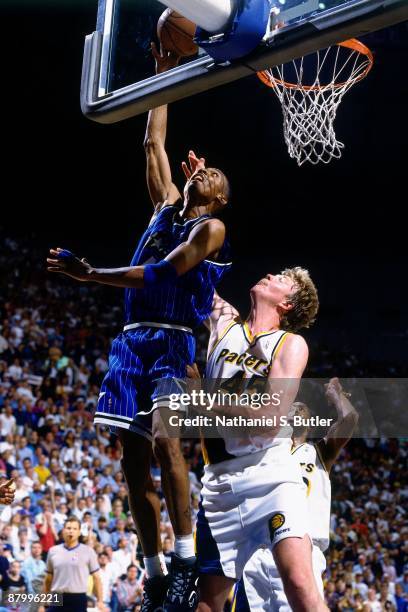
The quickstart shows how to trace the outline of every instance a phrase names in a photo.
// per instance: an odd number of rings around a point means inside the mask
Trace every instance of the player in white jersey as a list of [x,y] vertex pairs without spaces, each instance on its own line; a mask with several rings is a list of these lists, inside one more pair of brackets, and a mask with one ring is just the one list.
[[[222,438],[203,440],[203,452],[207,463],[203,477],[202,502],[198,516],[196,537],[200,576],[200,612],[221,612],[232,586],[240,579],[245,565],[255,551],[262,545],[271,548],[284,581],[286,592],[293,608],[300,611],[317,612],[327,609],[319,593],[313,577],[310,540],[308,534],[305,487],[299,465],[290,452],[291,447],[290,430],[277,427],[258,433],[244,430],[240,438],[229,438],[226,429],[221,432]],[[293,332],[312,323],[318,310],[317,292],[307,271],[297,267],[275,275],[268,274],[251,289],[251,312],[245,322],[232,306],[216,295],[210,320],[210,341],[206,379],[249,379],[260,377],[268,380],[270,397],[285,390],[278,413],[286,417],[297,394],[299,383],[308,359],[308,348],[304,339]],[[243,408],[235,405],[233,412],[241,414]],[[272,404],[263,411],[272,413]]]
[[[313,543],[312,561],[315,578],[320,592],[323,597],[323,587],[322,574],[326,567],[324,552],[329,546],[331,487],[329,473],[341,450],[350,438],[358,422],[358,415],[344,392],[338,379],[332,378],[326,388],[326,395],[329,402],[336,407],[338,417],[324,439],[315,444],[306,442],[310,429],[306,427],[295,427],[292,436],[293,441],[292,454],[300,464],[304,481],[307,487],[307,497],[310,531]],[[278,570],[272,554],[269,549],[258,549],[245,566],[243,577],[237,586],[232,607],[234,612],[288,612],[292,610],[288,602]],[[296,410],[295,414],[305,419],[310,419],[310,412],[307,406],[299,401],[294,404]]]

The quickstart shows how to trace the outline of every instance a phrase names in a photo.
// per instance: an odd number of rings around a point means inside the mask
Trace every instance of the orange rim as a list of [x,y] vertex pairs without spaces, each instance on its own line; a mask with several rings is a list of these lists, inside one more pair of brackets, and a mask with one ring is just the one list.
[[[353,80],[354,83],[358,82],[365,78],[372,68],[374,63],[374,58],[370,49],[357,39],[351,39],[338,43],[337,46],[348,48],[361,54],[366,56],[369,62],[367,66],[361,74]],[[287,82],[276,78],[272,81],[267,71],[260,71],[256,74],[262,82],[269,87],[274,88],[279,85],[289,89],[299,89],[307,91],[320,90],[329,86],[331,84],[321,85],[304,85]],[[336,83],[333,84],[334,88],[340,88],[346,85],[347,81]]]

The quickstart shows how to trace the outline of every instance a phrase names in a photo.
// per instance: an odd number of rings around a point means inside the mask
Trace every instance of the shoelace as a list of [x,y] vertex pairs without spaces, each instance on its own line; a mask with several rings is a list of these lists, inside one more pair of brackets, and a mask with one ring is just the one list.
[[150,600],[148,592],[145,590],[144,589],[143,599],[141,608],[141,612],[150,612],[151,607],[152,605],[152,601]]
[[[145,585],[143,593],[143,597],[141,609],[141,612],[151,612],[154,608],[155,612],[159,612],[163,610],[161,604],[154,603],[157,596],[158,596],[158,592],[157,590],[160,585],[149,583],[149,580]],[[163,593],[163,599],[165,595],[165,589]],[[165,585],[166,590],[168,585]],[[160,588],[159,590],[159,594],[160,596]]]
[[183,570],[178,570],[173,574],[171,583],[171,587],[168,596],[171,601],[173,601],[177,599],[182,600],[184,597],[187,588],[194,574],[194,569],[190,568],[187,568]]
[[147,588],[145,587],[143,595],[143,599],[142,603],[141,612],[150,612],[151,609],[153,605],[153,601],[151,597],[150,596],[149,589],[149,585]]

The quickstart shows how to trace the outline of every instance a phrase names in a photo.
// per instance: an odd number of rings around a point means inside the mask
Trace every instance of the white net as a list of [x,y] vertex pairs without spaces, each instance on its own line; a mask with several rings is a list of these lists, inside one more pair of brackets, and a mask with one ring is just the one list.
[[321,162],[328,164],[333,158],[340,159],[344,144],[337,139],[334,124],[338,108],[346,92],[357,82],[366,76],[373,64],[372,55],[366,47],[357,41],[348,41],[329,48],[259,73],[261,80],[272,88],[281,102],[283,114],[284,135],[290,157],[296,160],[299,166],[307,162],[314,164]]

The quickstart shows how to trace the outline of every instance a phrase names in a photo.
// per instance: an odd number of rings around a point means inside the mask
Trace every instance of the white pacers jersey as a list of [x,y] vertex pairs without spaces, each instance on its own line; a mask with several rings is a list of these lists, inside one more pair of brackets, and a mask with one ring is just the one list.
[[320,456],[317,446],[309,443],[304,443],[291,450],[293,455],[301,465],[303,479],[307,487],[307,495],[310,531],[309,532],[314,544],[323,551],[327,549],[329,545],[331,494],[331,485],[328,473]]
[[[273,360],[275,359],[289,334],[282,330],[260,333],[252,336],[246,323],[235,319],[224,331],[211,351],[208,357],[206,372],[206,379],[233,379],[259,377],[267,377],[271,368]],[[279,431],[279,435],[274,437],[268,435],[266,429],[264,434],[250,435],[249,429],[247,435],[243,426],[243,437],[228,436],[228,428],[218,427],[219,433],[223,436],[227,453],[236,456],[241,456],[281,444],[290,448],[292,431],[291,426],[284,426]],[[257,416],[255,409],[253,417]]]

